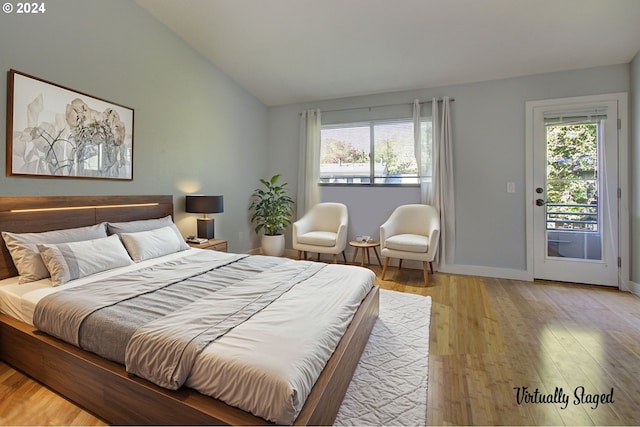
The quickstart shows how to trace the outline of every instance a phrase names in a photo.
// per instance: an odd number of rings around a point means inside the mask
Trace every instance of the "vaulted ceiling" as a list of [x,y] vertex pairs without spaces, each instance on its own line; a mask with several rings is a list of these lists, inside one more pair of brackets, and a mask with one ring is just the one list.
[[134,0],[142,7],[268,106],[366,94],[432,87],[541,73],[628,63],[640,49],[640,0]]

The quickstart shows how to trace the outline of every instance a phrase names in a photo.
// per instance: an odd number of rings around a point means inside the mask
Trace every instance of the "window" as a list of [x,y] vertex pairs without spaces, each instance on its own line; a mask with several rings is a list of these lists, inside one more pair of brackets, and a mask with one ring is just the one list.
[[[359,184],[363,185],[380,184],[419,184],[418,169],[415,156],[413,120],[395,120],[393,121],[381,121],[323,126],[321,130],[320,181],[326,184]],[[422,140],[431,145],[431,122],[423,121],[421,126]]]
[[599,215],[598,202],[598,133],[598,123],[587,123],[585,124],[559,125],[547,125],[547,230],[579,230],[585,232],[598,232]]

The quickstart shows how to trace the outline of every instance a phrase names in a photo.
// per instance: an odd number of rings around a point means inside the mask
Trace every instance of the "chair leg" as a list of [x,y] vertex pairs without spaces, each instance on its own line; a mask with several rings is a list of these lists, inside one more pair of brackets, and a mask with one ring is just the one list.
[[428,263],[427,261],[423,261],[423,271],[425,287],[426,285],[427,287],[429,282],[428,277]]
[[343,249],[342,253],[345,265],[347,264],[347,260],[345,251]]
[[298,250],[298,254],[297,259],[300,260],[301,260],[302,255],[302,251],[300,250]]
[[400,259],[399,260],[398,270],[401,270],[403,261],[404,260]]
[[333,254],[332,258],[333,262],[333,264],[337,264],[337,254]]
[[434,272],[433,267],[433,263],[431,262],[429,262],[430,270],[430,271],[433,276]]
[[385,262],[383,268],[381,279],[384,280],[384,279],[386,272],[390,259],[389,257],[386,257]]
[[320,253],[317,253],[317,260],[319,263],[320,259]]

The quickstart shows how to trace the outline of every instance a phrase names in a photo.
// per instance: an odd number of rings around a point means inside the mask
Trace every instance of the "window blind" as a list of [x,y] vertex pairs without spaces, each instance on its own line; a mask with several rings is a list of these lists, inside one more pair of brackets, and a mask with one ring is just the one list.
[[581,110],[567,111],[552,111],[543,113],[545,126],[554,125],[566,125],[588,123],[596,123],[603,120],[606,120],[607,116],[607,107],[600,107],[598,108]]

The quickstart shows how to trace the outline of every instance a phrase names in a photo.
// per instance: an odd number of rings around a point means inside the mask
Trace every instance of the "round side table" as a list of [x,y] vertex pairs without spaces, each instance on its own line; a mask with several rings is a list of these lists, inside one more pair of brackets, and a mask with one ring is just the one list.
[[382,268],[382,265],[377,249],[379,245],[378,241],[371,240],[366,242],[356,241],[354,240],[349,242],[349,245],[354,248],[354,252],[351,263],[354,264],[359,250],[362,250],[360,266],[364,266],[365,258],[366,254],[368,264],[371,264],[370,249],[373,248],[375,254],[379,264]]

